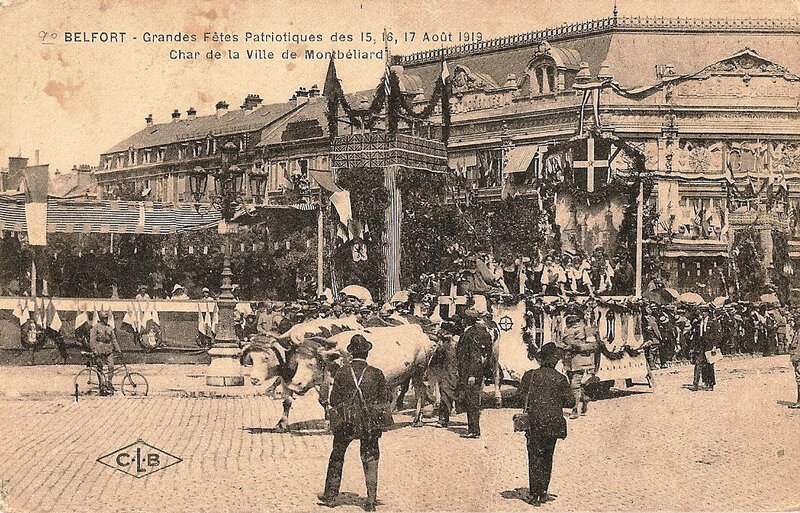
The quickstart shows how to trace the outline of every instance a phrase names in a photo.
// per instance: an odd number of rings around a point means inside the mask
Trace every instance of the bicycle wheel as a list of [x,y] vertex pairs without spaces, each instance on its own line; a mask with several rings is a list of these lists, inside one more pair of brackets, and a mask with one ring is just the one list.
[[122,381],[121,390],[124,396],[147,396],[149,389],[149,385],[146,378],[141,374],[137,372],[130,372],[125,375]]
[[93,368],[83,368],[75,377],[74,384],[77,394],[82,395],[100,395],[101,387],[100,388],[101,380],[99,372]]

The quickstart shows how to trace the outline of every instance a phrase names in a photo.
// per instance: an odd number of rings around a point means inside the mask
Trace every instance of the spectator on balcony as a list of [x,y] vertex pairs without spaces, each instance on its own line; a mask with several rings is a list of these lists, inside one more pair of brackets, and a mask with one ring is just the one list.
[[185,288],[179,284],[175,284],[172,290],[171,300],[188,300],[190,299],[186,292]]
[[152,298],[151,297],[148,292],[148,286],[143,284],[138,286],[138,292],[136,296],[135,297],[136,300],[149,300]]

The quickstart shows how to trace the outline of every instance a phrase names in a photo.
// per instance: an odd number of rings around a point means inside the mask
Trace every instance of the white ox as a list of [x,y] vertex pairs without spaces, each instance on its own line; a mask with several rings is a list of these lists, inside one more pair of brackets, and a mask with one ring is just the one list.
[[306,321],[293,326],[279,337],[279,341],[287,340],[289,344],[296,347],[300,345],[307,339],[314,337],[329,337],[341,331],[359,330],[364,329],[355,315],[339,318],[317,318]]
[[289,426],[288,419],[294,397],[294,392],[286,386],[294,376],[297,366],[297,357],[298,349],[308,339],[319,337],[327,337],[344,332],[364,329],[355,316],[341,318],[324,318],[314,319],[295,325],[266,347],[250,347],[246,351],[253,363],[250,375],[251,383],[256,386],[265,384],[269,381],[278,378],[273,387],[279,382],[283,389],[283,414],[277,425],[278,431],[287,431]]
[[[410,378],[414,386],[417,403],[413,426],[421,426],[421,412],[423,401],[426,396],[423,375],[436,348],[435,342],[430,339],[418,324],[406,324],[399,326],[372,328],[358,332],[371,342],[373,347],[369,354],[368,363],[383,372],[392,390]],[[331,337],[325,340],[306,341],[297,351],[297,367],[288,389],[296,393],[303,394],[315,386],[320,385],[320,402],[326,404],[329,393],[331,376],[340,363],[348,357],[346,349],[355,332],[346,332]]]

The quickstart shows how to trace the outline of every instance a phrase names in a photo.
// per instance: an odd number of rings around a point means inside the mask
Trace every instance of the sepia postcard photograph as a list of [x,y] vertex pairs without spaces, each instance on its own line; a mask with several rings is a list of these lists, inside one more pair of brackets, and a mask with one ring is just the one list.
[[800,511],[800,0],[683,0],[0,0],[0,243],[0,513],[517,512]]

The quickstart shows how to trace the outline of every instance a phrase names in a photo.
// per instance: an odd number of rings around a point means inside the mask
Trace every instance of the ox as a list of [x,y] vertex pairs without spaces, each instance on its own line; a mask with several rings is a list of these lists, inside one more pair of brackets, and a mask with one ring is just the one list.
[[[341,318],[328,318],[314,319],[294,326],[285,333],[268,345],[252,345],[243,351],[242,360],[251,359],[253,365],[250,375],[251,383],[256,386],[265,384],[269,381],[275,379],[274,388],[280,382],[283,392],[283,414],[276,427],[280,431],[288,431],[288,418],[294,398],[294,392],[287,386],[293,378],[298,367],[297,361],[298,355],[308,339],[320,337],[329,337],[343,332],[363,329],[355,316]],[[301,351],[307,352],[306,348]],[[321,404],[325,405],[321,399]]]
[[[414,386],[417,402],[413,426],[420,426],[422,405],[426,396],[423,376],[436,349],[436,343],[416,324],[406,324],[399,326],[372,328],[359,332],[374,345],[369,355],[369,364],[383,371],[389,385],[393,390],[410,378]],[[346,349],[353,332],[337,334],[327,339],[315,339],[307,341],[296,352],[297,366],[294,376],[288,386],[289,390],[298,394],[303,394],[318,384],[320,385],[320,402],[326,407],[332,376],[340,364],[348,357]]]

